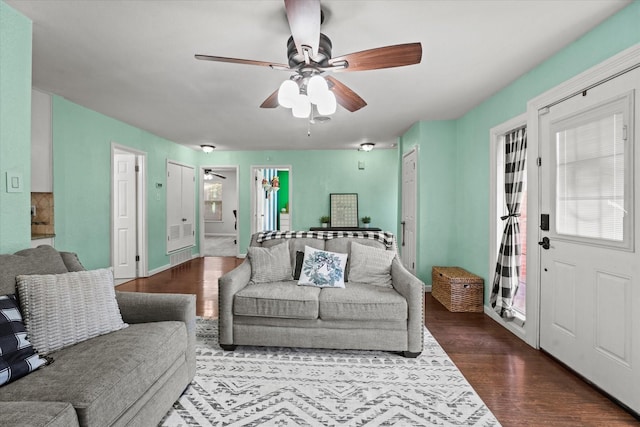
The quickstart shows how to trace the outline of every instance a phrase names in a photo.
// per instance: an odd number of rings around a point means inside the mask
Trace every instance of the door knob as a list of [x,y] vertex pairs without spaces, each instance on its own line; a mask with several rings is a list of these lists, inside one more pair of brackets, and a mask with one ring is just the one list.
[[543,247],[542,248],[546,250],[550,249],[550,239],[547,237],[543,237],[542,241],[538,242],[539,245]]

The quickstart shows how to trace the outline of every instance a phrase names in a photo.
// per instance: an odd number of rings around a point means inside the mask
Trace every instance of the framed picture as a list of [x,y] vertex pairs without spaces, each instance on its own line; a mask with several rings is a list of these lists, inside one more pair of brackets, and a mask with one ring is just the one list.
[[359,224],[358,215],[358,193],[332,193],[330,196],[330,207],[331,227],[348,227],[357,228]]

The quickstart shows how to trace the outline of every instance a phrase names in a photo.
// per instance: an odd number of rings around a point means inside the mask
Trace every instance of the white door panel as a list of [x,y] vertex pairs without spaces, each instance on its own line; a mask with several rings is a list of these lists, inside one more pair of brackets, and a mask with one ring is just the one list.
[[417,232],[416,228],[417,196],[417,157],[418,151],[415,149],[403,155],[402,174],[402,226],[401,235],[398,240],[403,264],[411,273],[416,274],[416,236]]
[[549,239],[548,249],[541,249],[540,268],[540,346],[605,391],[635,411],[640,412],[640,336],[637,329],[640,324],[640,310],[631,310],[640,304],[640,256],[638,250],[639,185],[634,182],[634,169],[640,165],[640,150],[635,147],[638,138],[640,69],[636,69],[553,106],[540,114],[540,212],[549,215],[550,230],[541,231],[541,237]]
[[113,188],[116,193],[113,198],[114,202],[113,212],[114,230],[114,246],[115,252],[113,258],[114,279],[136,278],[136,241],[137,237],[136,186],[135,168],[136,156],[132,154],[114,154],[114,183]]

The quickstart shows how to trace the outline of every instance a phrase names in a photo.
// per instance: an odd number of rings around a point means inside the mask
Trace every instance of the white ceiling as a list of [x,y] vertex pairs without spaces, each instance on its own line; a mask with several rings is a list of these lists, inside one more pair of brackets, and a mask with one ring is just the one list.
[[290,34],[282,0],[187,1],[5,0],[8,4],[33,20],[33,86],[178,143],[196,148],[203,143],[216,145],[219,150],[314,149],[353,149],[365,140],[387,148],[416,121],[458,118],[631,2],[627,0],[541,0],[321,1],[326,18],[321,30],[333,41],[333,56],[399,43],[422,42],[423,54],[422,64],[400,68],[334,74],[369,104],[353,114],[340,107],[329,123],[310,125],[303,119],[292,118],[290,110],[258,108],[289,74],[263,67],[194,60],[195,53],[286,63],[286,43]]

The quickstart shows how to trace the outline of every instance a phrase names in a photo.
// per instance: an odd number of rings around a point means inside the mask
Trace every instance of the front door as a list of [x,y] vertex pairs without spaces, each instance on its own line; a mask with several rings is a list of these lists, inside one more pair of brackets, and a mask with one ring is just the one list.
[[540,347],[635,411],[640,412],[640,275],[638,204],[640,187],[634,180],[634,168],[640,167],[640,149],[634,146],[638,138],[640,103],[640,69],[635,69],[540,112],[540,170],[541,254]]

